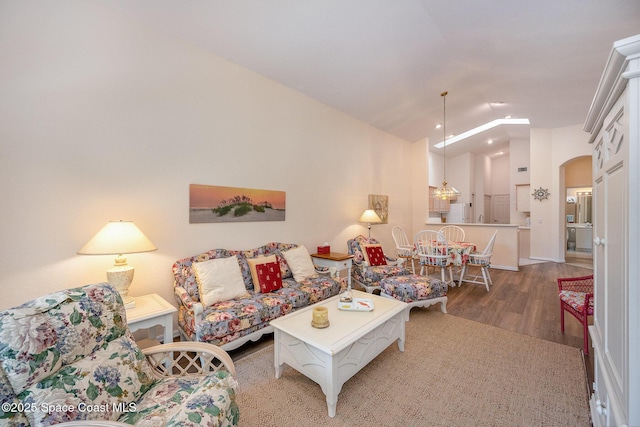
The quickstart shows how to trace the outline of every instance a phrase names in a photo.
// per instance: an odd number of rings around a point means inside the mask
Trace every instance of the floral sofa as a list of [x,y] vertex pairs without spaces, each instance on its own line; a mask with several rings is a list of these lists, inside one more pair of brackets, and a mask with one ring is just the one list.
[[169,343],[141,350],[136,344],[127,326],[125,308],[117,291],[105,282],[53,293],[0,313],[0,425],[15,427],[59,424],[65,425],[214,426],[238,425],[239,410],[235,402],[235,368],[228,354],[218,347],[200,343]]
[[[369,293],[380,289],[380,281],[387,277],[409,275],[410,273],[407,269],[402,266],[404,259],[400,258],[397,259],[386,256],[382,251],[380,242],[373,238],[359,235],[353,239],[347,240],[348,254],[353,255],[352,279]],[[367,253],[367,247],[374,249],[379,249],[380,256],[377,263],[370,260]]]
[[[253,249],[243,250],[213,249],[198,255],[176,261],[173,266],[174,282],[174,294],[178,303],[178,325],[183,337],[188,340],[205,342],[217,345],[226,350],[231,350],[239,347],[250,340],[255,341],[264,334],[274,332],[269,322],[274,319],[338,294],[346,285],[346,281],[327,269],[315,269],[311,275],[296,275],[298,268],[287,255],[295,251],[301,251],[312,269],[311,259],[305,247],[294,244],[273,242]],[[201,287],[196,276],[197,265],[217,259],[228,259],[233,257],[237,259],[244,288],[242,295],[207,304],[200,295]],[[265,292],[258,290],[252,264],[264,257],[274,257],[278,265],[282,284],[281,288]]]

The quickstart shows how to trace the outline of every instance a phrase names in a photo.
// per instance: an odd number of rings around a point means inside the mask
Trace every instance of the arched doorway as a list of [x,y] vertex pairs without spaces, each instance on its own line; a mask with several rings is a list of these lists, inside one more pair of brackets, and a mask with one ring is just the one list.
[[567,161],[561,167],[564,184],[561,189],[564,196],[564,202],[559,210],[561,215],[560,222],[562,226],[562,249],[559,253],[564,253],[565,262],[585,267],[592,268],[592,249],[593,243],[592,232],[591,201],[592,177],[592,156],[580,156]]

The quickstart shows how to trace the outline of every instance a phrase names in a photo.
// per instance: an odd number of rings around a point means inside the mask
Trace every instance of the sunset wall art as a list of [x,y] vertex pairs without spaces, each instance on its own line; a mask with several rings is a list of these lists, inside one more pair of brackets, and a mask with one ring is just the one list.
[[270,221],[285,221],[286,194],[284,191],[265,190],[195,184],[189,184],[189,223],[214,223]]

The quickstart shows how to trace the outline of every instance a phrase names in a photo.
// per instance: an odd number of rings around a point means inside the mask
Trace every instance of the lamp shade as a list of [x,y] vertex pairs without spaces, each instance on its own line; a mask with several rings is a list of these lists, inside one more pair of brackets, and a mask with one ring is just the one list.
[[103,255],[126,254],[155,251],[157,249],[154,245],[134,223],[130,221],[110,221],[100,231],[79,250],[77,254],[90,255]]
[[371,209],[367,209],[369,210],[365,210],[358,220],[359,222],[372,224],[373,223],[381,223],[382,221],[381,219],[375,211]]

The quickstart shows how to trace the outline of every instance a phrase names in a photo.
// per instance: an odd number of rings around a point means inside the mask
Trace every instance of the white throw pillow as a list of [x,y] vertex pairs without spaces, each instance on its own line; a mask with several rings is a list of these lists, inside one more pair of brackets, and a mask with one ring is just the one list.
[[295,281],[299,282],[305,279],[318,277],[318,274],[307,250],[305,246],[302,245],[292,249],[282,252],[282,253],[290,268]]
[[248,295],[242,276],[237,257],[233,256],[225,258],[216,258],[202,262],[192,263],[197,283],[201,301],[206,307],[214,303]]

